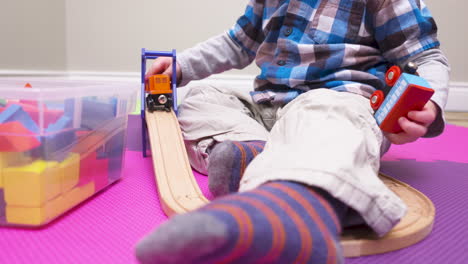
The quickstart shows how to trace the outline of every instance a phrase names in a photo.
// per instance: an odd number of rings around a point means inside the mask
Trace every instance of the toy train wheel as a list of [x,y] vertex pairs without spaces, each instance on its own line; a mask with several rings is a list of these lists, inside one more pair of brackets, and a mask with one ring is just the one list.
[[146,98],[146,105],[149,111],[151,112],[155,111],[156,105],[156,103],[153,97],[149,95]]
[[399,78],[401,74],[401,70],[400,67],[396,66],[392,66],[386,73],[385,77],[385,81],[388,86],[392,87],[396,82]]
[[383,102],[384,100],[384,93],[380,90],[376,90],[372,95],[370,99],[370,102],[372,109],[377,110]]

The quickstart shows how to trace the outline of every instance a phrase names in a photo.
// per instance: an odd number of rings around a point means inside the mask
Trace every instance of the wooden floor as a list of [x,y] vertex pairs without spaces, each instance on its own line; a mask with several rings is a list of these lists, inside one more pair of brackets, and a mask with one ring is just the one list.
[[446,112],[445,115],[447,123],[461,126],[468,127],[468,113],[466,112]]

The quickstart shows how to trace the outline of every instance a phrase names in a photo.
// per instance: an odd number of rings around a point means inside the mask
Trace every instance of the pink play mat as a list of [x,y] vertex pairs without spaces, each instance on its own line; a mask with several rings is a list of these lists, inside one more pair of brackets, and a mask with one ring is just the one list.
[[[127,263],[137,263],[134,254],[134,246],[142,237],[167,219],[160,207],[155,187],[152,164],[150,158],[143,158],[140,152],[128,145],[126,153],[123,179],[108,188],[43,228],[37,229],[27,229],[0,227],[0,263]],[[433,200],[437,211],[435,226],[431,235],[420,243],[407,249],[375,256],[351,259],[347,263],[464,263],[468,257],[468,252],[462,249],[466,244],[457,242],[457,237],[467,238],[468,208],[465,204],[468,197],[468,129],[449,125],[443,135],[434,139],[422,139],[415,143],[403,146],[394,146],[384,159],[382,165],[386,173],[397,178],[400,171],[405,173],[404,180],[424,193]],[[203,191],[207,196],[207,178],[197,174],[196,176]],[[435,168],[424,172],[427,176],[422,176],[417,173],[424,168]],[[141,134],[129,128],[129,137]],[[136,126],[137,122],[131,119],[130,126]],[[447,249],[442,251],[437,248],[442,245]],[[455,224],[464,222],[462,226]]]

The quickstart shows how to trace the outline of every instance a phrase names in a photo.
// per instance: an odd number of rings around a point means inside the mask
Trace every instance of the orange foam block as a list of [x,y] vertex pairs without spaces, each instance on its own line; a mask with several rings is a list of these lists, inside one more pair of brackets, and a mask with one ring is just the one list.
[[21,152],[29,150],[39,146],[42,143],[36,138],[34,133],[29,130],[25,127],[18,121],[9,122],[0,124],[0,152]]

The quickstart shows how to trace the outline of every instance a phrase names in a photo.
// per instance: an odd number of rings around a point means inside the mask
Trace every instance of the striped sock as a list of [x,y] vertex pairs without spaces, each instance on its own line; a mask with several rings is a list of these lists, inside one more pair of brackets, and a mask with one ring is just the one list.
[[179,263],[311,263],[317,264],[326,263],[343,263],[344,260],[339,242],[339,235],[341,231],[341,225],[340,220],[346,210],[346,206],[320,189],[307,187],[301,184],[283,181],[278,181],[265,184],[252,191],[232,194],[215,200],[209,204],[193,212],[173,217],[140,242],[137,246],[137,257],[141,263],[156,263],[160,264]]
[[263,151],[265,141],[226,141],[216,144],[211,152],[209,158],[208,172],[209,184],[209,188],[211,192],[215,197],[227,194],[232,192],[236,192],[239,188],[239,183],[247,166],[259,153]]

